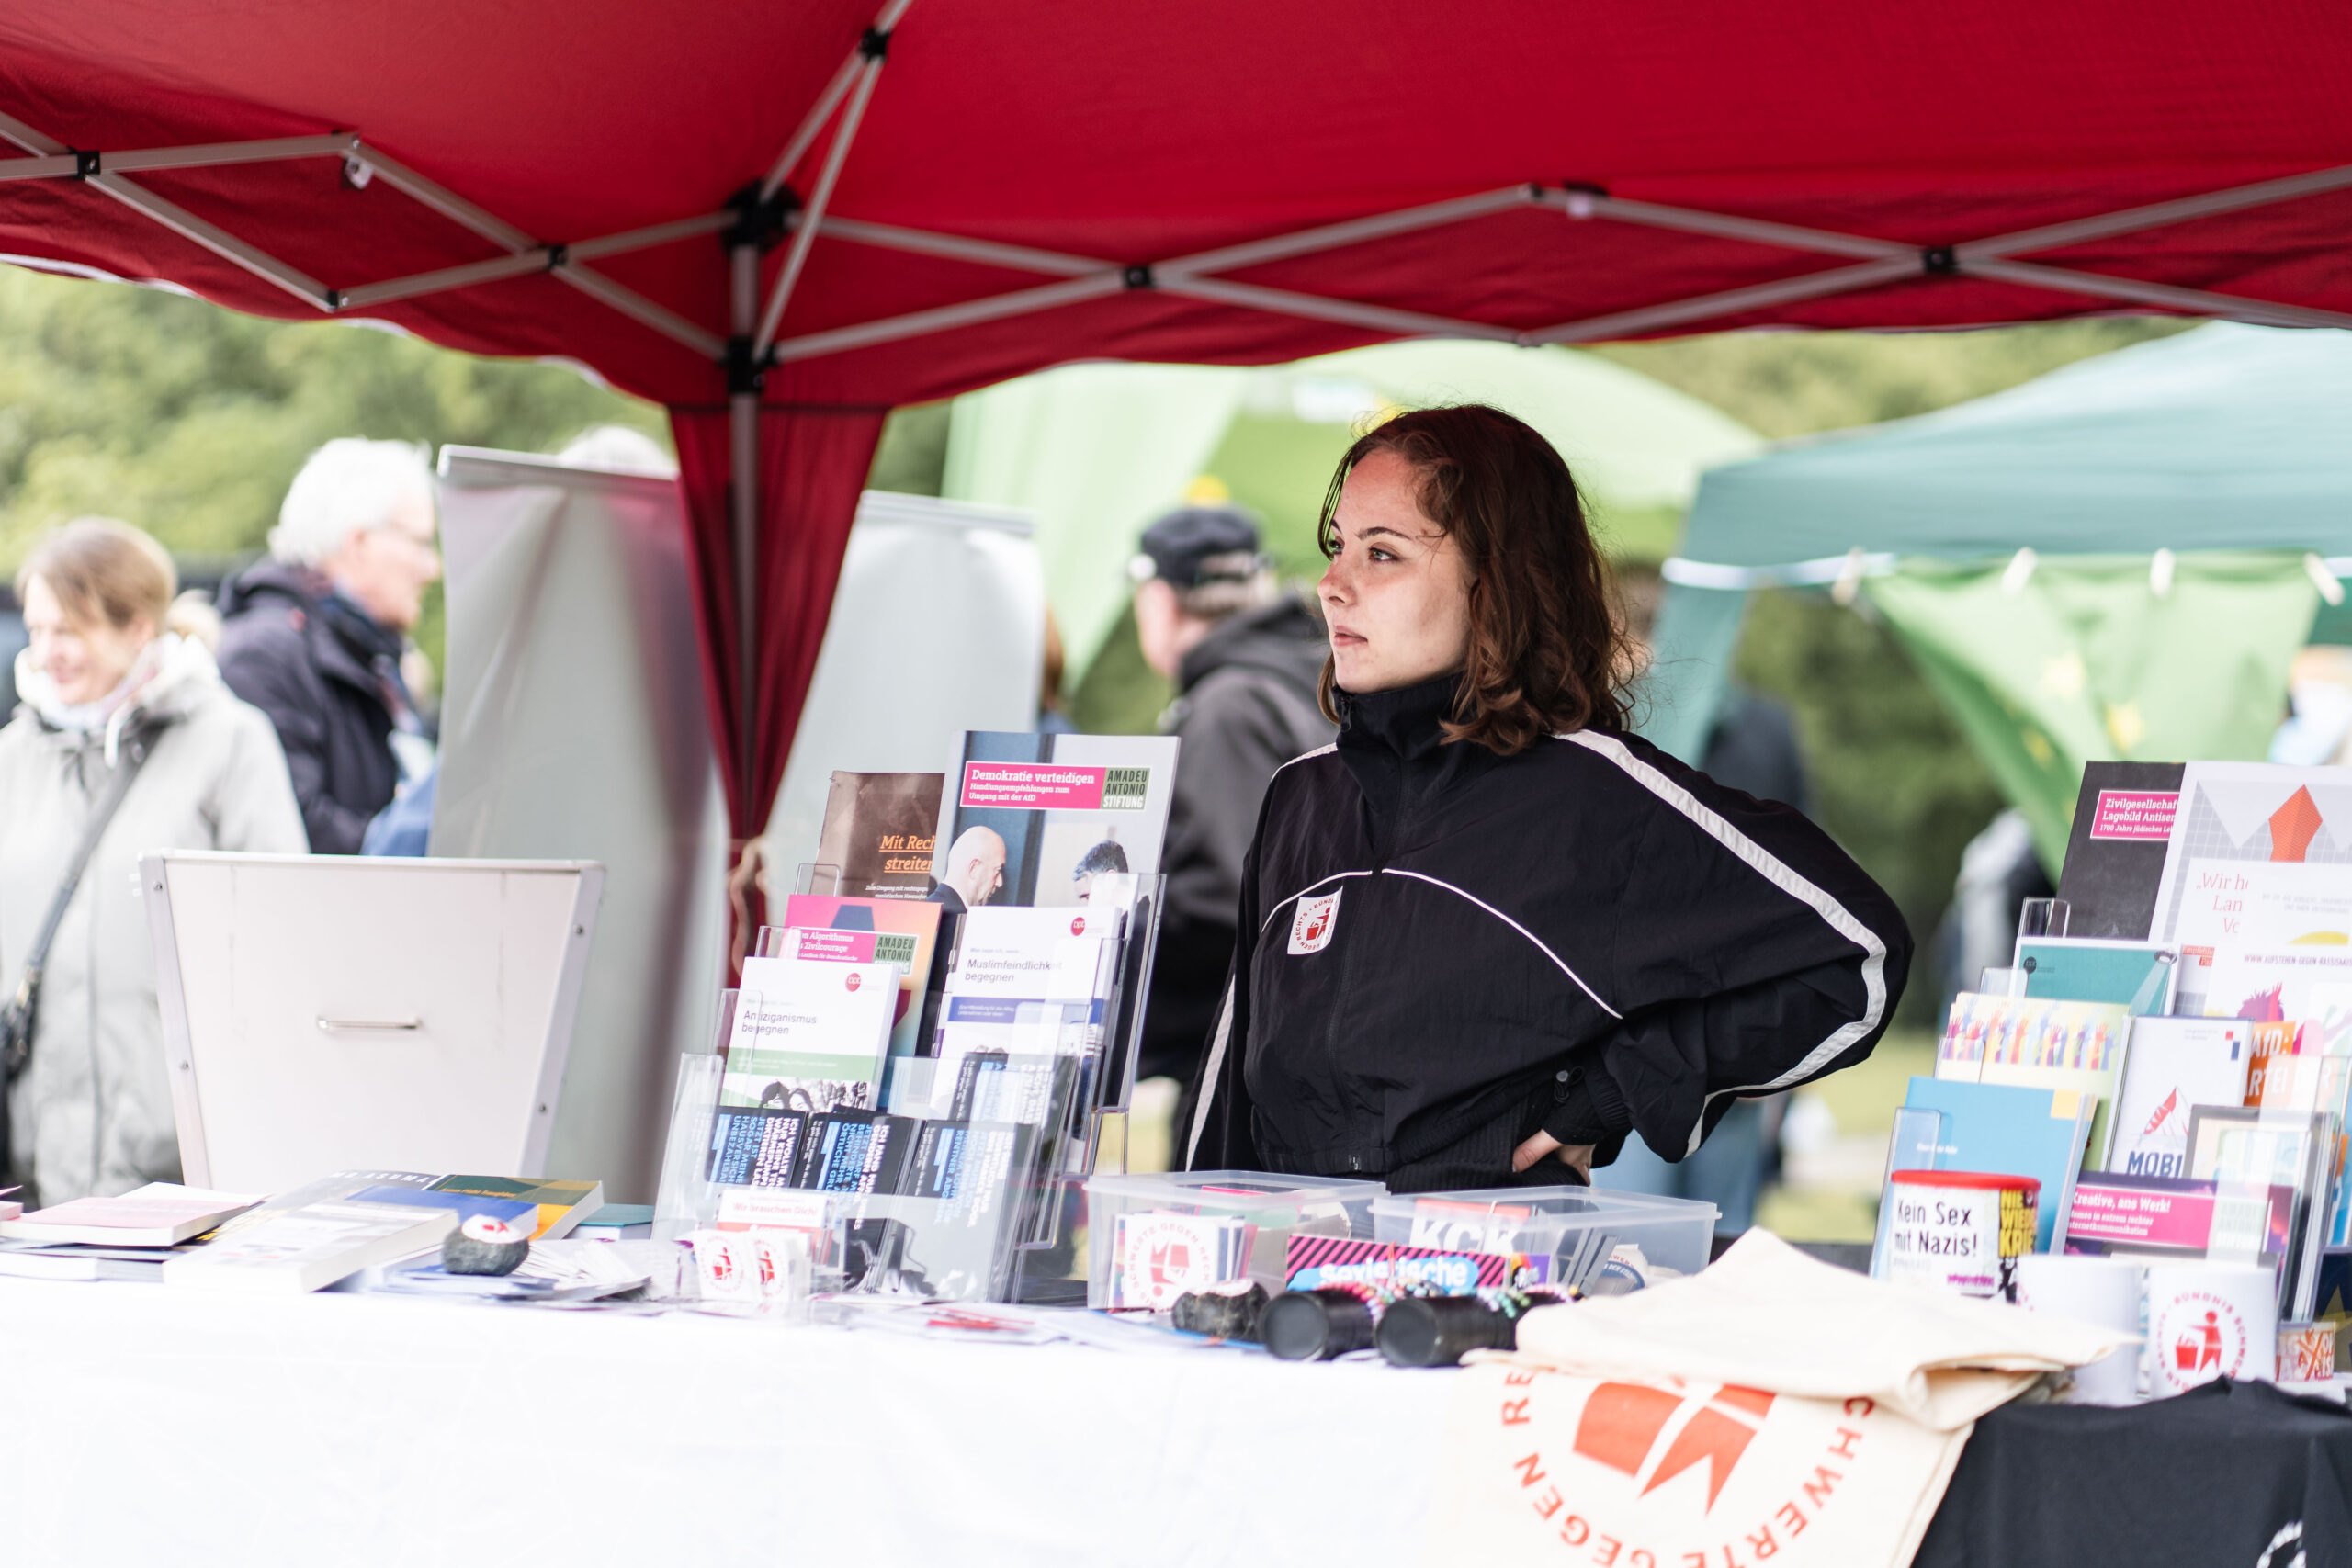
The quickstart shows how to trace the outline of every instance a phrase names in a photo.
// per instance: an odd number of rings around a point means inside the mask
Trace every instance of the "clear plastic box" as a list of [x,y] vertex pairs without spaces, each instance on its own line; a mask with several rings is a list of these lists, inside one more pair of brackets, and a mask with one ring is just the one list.
[[1591,1231],[1604,1231],[1615,1245],[1637,1244],[1648,1263],[1690,1275],[1707,1266],[1719,1210],[1711,1202],[1575,1186],[1555,1186],[1429,1192],[1379,1197],[1372,1203],[1375,1240],[1408,1245],[1559,1257],[1572,1253]]
[[1385,1187],[1377,1180],[1307,1178],[1251,1171],[1225,1170],[1093,1176],[1085,1184],[1088,1213],[1088,1305],[1100,1309],[1111,1306],[1114,1239],[1120,1216],[1154,1212],[1241,1217],[1259,1227],[1247,1270],[1272,1294],[1283,1291],[1289,1236],[1303,1224],[1363,1239],[1373,1235],[1373,1205],[1385,1199]]

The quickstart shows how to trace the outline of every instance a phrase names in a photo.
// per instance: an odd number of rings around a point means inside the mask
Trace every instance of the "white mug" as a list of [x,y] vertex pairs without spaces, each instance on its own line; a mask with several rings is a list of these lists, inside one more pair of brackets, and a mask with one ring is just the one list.
[[[2018,1305],[2030,1310],[2093,1324],[2137,1338],[2142,1335],[2143,1279],[2141,1263],[2128,1258],[2030,1253],[2017,1260]],[[2135,1344],[2118,1350],[2097,1362],[2076,1369],[2068,1402],[2109,1405],[2129,1404],[2139,1399],[2141,1350]]]
[[2153,1397],[2167,1397],[2222,1376],[2252,1381],[2276,1381],[2277,1333],[2276,1276],[2268,1264],[2153,1263],[2147,1269],[2147,1345],[2148,1389]]

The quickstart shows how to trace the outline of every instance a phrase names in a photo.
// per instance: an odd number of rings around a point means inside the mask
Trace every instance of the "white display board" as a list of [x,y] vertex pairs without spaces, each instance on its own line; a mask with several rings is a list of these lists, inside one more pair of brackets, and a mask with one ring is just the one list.
[[712,746],[680,496],[673,479],[587,468],[533,455],[445,446],[439,467],[442,534],[447,570],[447,662],[441,725],[441,771],[429,849],[435,857],[594,860],[606,869],[603,912],[548,1158],[552,1176],[603,1180],[610,1201],[652,1201],[677,1055],[707,1048],[724,967],[728,825]]
[[277,1192],[338,1170],[376,1169],[493,1175],[543,1176],[605,875],[594,863],[469,862],[165,852],[141,861],[183,1167],[189,1184],[231,1191]]
[[813,678],[767,831],[768,894],[775,900],[792,891],[798,864],[814,861],[832,772],[944,772],[952,765],[963,730],[1033,730],[1042,675],[1046,601],[1043,573],[1027,513],[1006,509],[869,491],[861,499]]

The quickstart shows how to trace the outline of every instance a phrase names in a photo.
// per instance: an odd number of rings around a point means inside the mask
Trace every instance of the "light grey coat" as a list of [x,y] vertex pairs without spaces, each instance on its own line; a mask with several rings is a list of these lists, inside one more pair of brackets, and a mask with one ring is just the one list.
[[141,718],[168,717],[83,874],[51,949],[40,995],[32,1059],[9,1098],[17,1179],[35,1181],[41,1203],[126,1190],[149,1180],[178,1179],[179,1163],[149,931],[137,871],[140,855],[161,848],[304,853],[307,841],[280,744],[266,716],[230,694],[203,645],[167,633],[148,648],[134,671],[135,690],[100,729],[85,728],[28,656],[17,662],[17,688],[25,700],[0,735],[0,997],[14,996],[32,940],[119,756],[119,737]]

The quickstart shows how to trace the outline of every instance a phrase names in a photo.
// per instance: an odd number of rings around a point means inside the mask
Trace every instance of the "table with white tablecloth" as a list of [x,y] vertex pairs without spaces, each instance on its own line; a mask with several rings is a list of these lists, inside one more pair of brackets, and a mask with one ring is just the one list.
[[0,1561],[30,1564],[318,1565],[525,1562],[537,1568],[820,1562],[1173,1564],[1398,1559],[1419,1541],[1454,1375],[1356,1364],[1293,1365],[1232,1348],[1126,1355],[1068,1344],[998,1345],[678,1314],[646,1317],[342,1293],[235,1300],[158,1285],[1,1280]]

